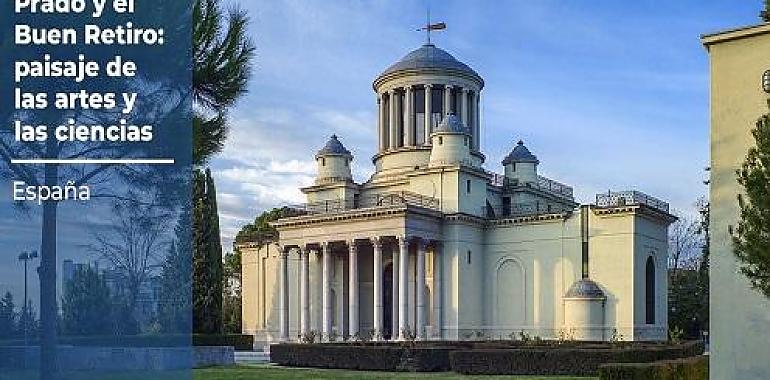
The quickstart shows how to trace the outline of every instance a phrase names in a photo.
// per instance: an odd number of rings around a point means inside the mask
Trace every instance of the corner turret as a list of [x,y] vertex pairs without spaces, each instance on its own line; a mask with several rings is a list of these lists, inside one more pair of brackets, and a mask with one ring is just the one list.
[[324,147],[318,151],[315,157],[318,167],[318,175],[316,181],[317,184],[332,182],[347,181],[352,181],[352,177],[350,164],[353,159],[351,152],[345,148],[336,135],[332,135]]
[[530,183],[537,184],[538,178],[537,168],[539,161],[536,156],[531,153],[525,146],[523,141],[520,140],[517,145],[512,151],[502,162],[505,169],[505,178],[512,183],[525,184]]
[[446,116],[430,136],[432,145],[429,166],[452,165],[463,163],[467,164],[471,164],[470,149],[470,132],[460,118],[454,114],[447,114]]

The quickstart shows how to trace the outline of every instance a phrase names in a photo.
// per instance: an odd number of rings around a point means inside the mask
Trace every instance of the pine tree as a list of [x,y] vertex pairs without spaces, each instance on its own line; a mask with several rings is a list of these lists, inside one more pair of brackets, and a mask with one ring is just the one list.
[[162,266],[160,300],[158,318],[162,332],[167,333],[186,334],[191,332],[191,295],[192,279],[191,275],[192,259],[191,238],[190,234],[191,212],[190,207],[185,207],[180,216],[175,229],[175,239],[171,246]]
[[250,73],[250,67],[255,48],[251,41],[247,36],[248,17],[243,10],[233,7],[225,18],[221,9],[220,0],[196,0],[193,15],[193,96],[196,110],[193,120],[193,160],[196,165],[204,165],[211,156],[221,151],[227,136],[227,123],[226,110],[234,104],[237,99],[245,93]]
[[756,145],[749,149],[746,159],[741,168],[737,170],[738,183],[744,188],[745,194],[738,194],[738,202],[740,210],[740,220],[736,228],[730,227],[735,253],[741,265],[740,271],[750,280],[752,287],[766,296],[770,298],[770,114],[761,116],[752,132]]
[[194,172],[193,189],[193,289],[193,329],[195,333],[211,334],[222,333],[222,302],[223,294],[222,279],[223,275],[222,266],[222,251],[214,181],[208,168],[205,172],[199,170]]
[[770,22],[770,0],[765,0],[764,3],[764,9],[760,14],[761,19],[765,22]]

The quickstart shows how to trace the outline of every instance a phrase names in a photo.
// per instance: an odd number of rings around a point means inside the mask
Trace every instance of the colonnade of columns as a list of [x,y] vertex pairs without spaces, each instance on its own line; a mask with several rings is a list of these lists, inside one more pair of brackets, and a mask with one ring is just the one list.
[[[426,321],[428,313],[425,295],[426,281],[426,255],[430,242],[426,239],[403,237],[392,238],[373,237],[367,241],[372,246],[373,272],[373,340],[380,340],[385,332],[384,319],[384,297],[383,244],[392,245],[393,283],[392,339],[405,340],[408,333],[414,333],[417,339],[426,339]],[[289,314],[288,257],[292,251],[299,255],[300,269],[299,310],[300,334],[304,335],[310,332],[310,295],[309,256],[311,252],[321,255],[322,265],[321,285],[322,297],[322,318],[321,331],[323,339],[327,339],[332,333],[332,315],[333,311],[331,291],[332,259],[331,243],[327,242],[302,246],[284,247],[280,252],[279,281],[280,311],[279,315],[280,341],[289,341]],[[348,325],[347,336],[353,337],[361,333],[359,291],[359,260],[360,246],[368,243],[364,240],[353,240],[345,242],[348,252]],[[440,294],[441,273],[438,261],[438,248],[433,246],[433,286],[434,292],[433,307],[434,323],[440,332],[441,318],[441,298]],[[410,309],[409,288],[409,273],[410,243],[414,244],[416,249],[414,281],[415,294],[413,309]],[[415,326],[409,326],[410,311],[415,313]]]
[[[422,85],[409,85],[399,88],[390,89],[378,94],[378,120],[379,152],[405,147],[430,145],[429,135],[446,114],[458,114],[471,132],[471,146],[475,151],[480,151],[480,99],[478,91],[464,87],[444,84],[426,84]],[[432,94],[442,91],[441,109],[433,109]],[[418,95],[422,95],[425,104],[417,104]],[[423,116],[423,120],[418,124],[417,116],[420,112]]]

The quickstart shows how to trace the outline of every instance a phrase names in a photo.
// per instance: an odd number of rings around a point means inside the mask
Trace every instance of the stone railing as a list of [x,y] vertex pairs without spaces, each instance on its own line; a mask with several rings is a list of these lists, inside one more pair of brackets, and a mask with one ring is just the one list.
[[507,178],[503,175],[488,171],[487,171],[492,185],[498,187],[527,187],[537,189],[554,195],[561,198],[572,200],[574,199],[574,191],[572,187],[546,177],[538,176],[538,180],[536,184],[530,183],[520,183],[516,180]]
[[602,207],[607,207],[643,204],[668,213],[669,211],[669,204],[661,200],[638,191],[626,191],[614,192],[610,191],[610,192],[598,194],[596,196],[596,205]]

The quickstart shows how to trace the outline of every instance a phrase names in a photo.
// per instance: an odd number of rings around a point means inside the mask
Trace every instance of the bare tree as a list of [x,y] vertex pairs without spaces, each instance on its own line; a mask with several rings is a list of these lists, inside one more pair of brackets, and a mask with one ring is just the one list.
[[678,220],[670,227],[669,234],[669,261],[668,265],[670,270],[674,273],[681,269],[690,269],[694,270],[698,268],[700,261],[702,242],[701,230],[699,221],[690,218],[680,214]]

